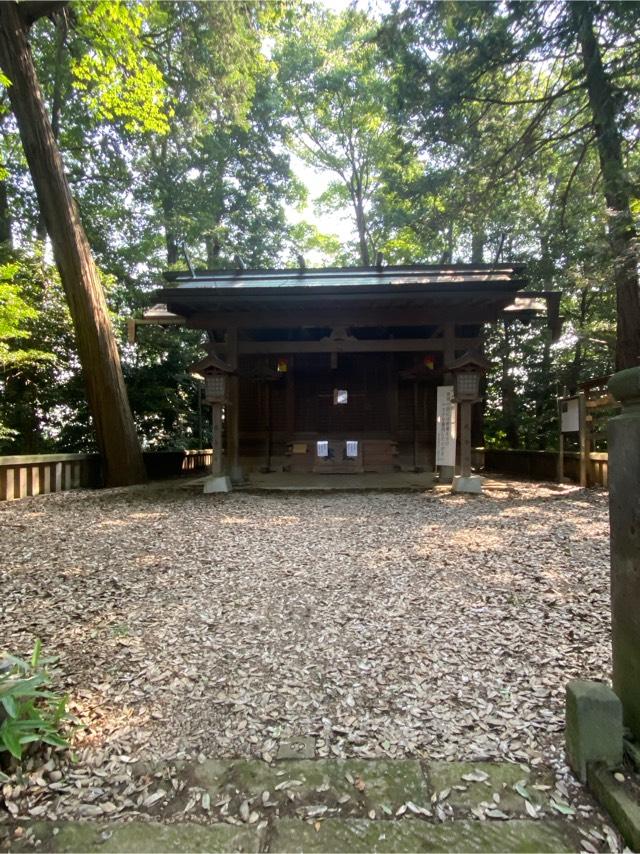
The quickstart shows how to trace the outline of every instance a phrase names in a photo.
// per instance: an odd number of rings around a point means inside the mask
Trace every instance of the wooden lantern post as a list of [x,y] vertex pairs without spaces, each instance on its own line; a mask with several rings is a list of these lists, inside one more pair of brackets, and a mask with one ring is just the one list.
[[213,354],[209,355],[189,369],[191,373],[204,377],[205,387],[205,402],[211,405],[212,413],[212,460],[211,475],[204,483],[204,493],[223,492],[231,492],[231,480],[226,471],[225,461],[223,453],[223,425],[222,418],[223,408],[229,403],[229,391],[231,367]]
[[480,389],[480,380],[490,367],[489,363],[482,355],[469,351],[447,367],[454,379],[454,400],[460,405],[460,474],[454,477],[452,491],[467,493],[480,493],[482,489],[482,478],[471,474],[471,413],[472,405],[481,400]]

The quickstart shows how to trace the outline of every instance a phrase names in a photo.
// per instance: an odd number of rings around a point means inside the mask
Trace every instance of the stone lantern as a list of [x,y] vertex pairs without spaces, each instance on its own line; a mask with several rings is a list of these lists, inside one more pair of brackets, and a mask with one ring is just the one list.
[[480,493],[482,489],[482,478],[476,475],[471,475],[471,408],[473,404],[481,400],[480,387],[481,378],[486,373],[490,366],[489,362],[479,353],[469,351],[446,367],[453,376],[454,380],[454,399],[460,408],[460,475],[454,476],[452,491],[460,493]]
[[232,367],[213,354],[209,354],[199,362],[189,368],[190,373],[203,377],[205,385],[205,401],[211,405],[212,411],[212,447],[213,455],[211,475],[204,483],[204,493],[219,492],[229,492],[231,488],[231,480],[225,469],[223,454],[222,429],[222,412],[229,402],[228,396],[229,376],[232,372]]

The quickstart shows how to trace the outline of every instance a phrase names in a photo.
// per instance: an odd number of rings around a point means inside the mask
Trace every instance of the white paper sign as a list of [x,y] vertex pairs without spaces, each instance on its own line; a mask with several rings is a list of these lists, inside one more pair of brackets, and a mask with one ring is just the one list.
[[457,413],[456,405],[453,401],[454,390],[453,386],[438,386],[437,391],[437,414],[436,437],[436,456],[435,463],[439,466],[455,466],[456,455]]
[[565,433],[570,432],[579,432],[579,402],[577,398],[573,398],[562,402],[561,407],[561,432]]

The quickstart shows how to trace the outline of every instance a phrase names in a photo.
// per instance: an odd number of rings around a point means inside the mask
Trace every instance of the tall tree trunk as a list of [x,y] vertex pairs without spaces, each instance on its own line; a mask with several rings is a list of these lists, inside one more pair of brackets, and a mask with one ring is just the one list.
[[609,239],[613,256],[617,306],[617,330],[616,369],[620,370],[640,364],[640,295],[638,272],[637,236],[630,207],[631,189],[623,162],[621,136],[618,128],[613,86],[604,67],[594,25],[594,10],[598,7],[592,2],[570,3],[573,20],[578,36],[597,143],[606,201],[609,212]]
[[[11,218],[9,208],[7,186],[6,180],[0,179],[0,245],[6,244],[10,250],[12,246],[12,241]],[[5,167],[0,162],[0,170]]]
[[451,219],[447,227],[446,240],[446,247],[441,256],[440,263],[443,264],[451,264],[453,259],[454,237],[454,230],[453,219]]
[[361,262],[363,266],[370,266],[370,257],[366,229],[366,221],[362,199],[358,197],[354,200],[354,205],[356,217],[356,223],[358,234],[359,246]]
[[125,387],[118,351],[110,321],[105,297],[87,239],[74,203],[39,85],[27,36],[27,25],[17,2],[0,2],[0,65],[10,81],[9,94],[33,182],[49,236],[74,325],[77,347],[98,444],[103,455],[106,483],[111,486],[137,483],[145,480],[145,470]]
[[473,230],[471,244],[471,263],[482,264],[484,259],[484,245],[486,236],[483,229],[479,227]]
[[[60,130],[60,121],[63,99],[62,82],[64,54],[68,25],[66,8],[62,7],[54,13],[55,31],[55,48],[53,78],[53,89],[51,105],[51,126],[54,139],[58,142]],[[36,237],[42,243],[46,240],[47,230],[42,211],[40,211],[36,225]]]
[[175,209],[173,195],[173,184],[174,180],[170,173],[168,162],[167,138],[163,137],[160,148],[158,163],[159,183],[159,195],[163,218],[163,224],[165,236],[165,243],[168,265],[172,266],[177,263],[179,256],[179,249],[178,240],[175,230],[174,215]]
[[210,234],[205,236],[205,243],[207,259],[207,268],[211,270],[216,268],[218,263],[221,248],[218,238]]
[[165,194],[162,201],[162,206],[164,219],[165,241],[167,256],[167,262],[170,267],[177,263],[179,256],[179,246],[172,225],[174,209],[173,202],[169,195]]

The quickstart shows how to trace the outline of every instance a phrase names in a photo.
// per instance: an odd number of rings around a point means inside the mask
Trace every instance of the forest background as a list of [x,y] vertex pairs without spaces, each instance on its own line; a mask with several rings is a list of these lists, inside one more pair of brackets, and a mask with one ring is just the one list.
[[[557,438],[556,396],[585,380],[609,374],[616,365],[616,278],[620,273],[613,234],[621,216],[611,195],[613,159],[607,160],[585,53],[592,35],[605,77],[622,167],[613,178],[624,191],[629,217],[622,229],[628,246],[634,247],[638,216],[638,107],[640,55],[640,3],[404,3],[393,5],[229,2],[74,0],[39,20],[30,30],[30,42],[53,130],[107,296],[137,431],[145,448],[186,448],[207,445],[207,418],[199,399],[200,385],[186,371],[202,354],[198,332],[141,327],[136,345],[127,344],[125,319],[146,309],[165,269],[184,269],[183,245],[195,266],[228,269],[239,255],[249,267],[296,267],[301,253],[309,266],[370,264],[381,251],[386,263],[525,262],[533,289],[562,291],[563,336],[554,344],[544,321],[501,323],[489,331],[486,351],[493,367],[488,379],[485,425],[486,445],[552,448]],[[71,320],[8,98],[8,79],[0,77],[0,454],[94,450],[95,444]]]

